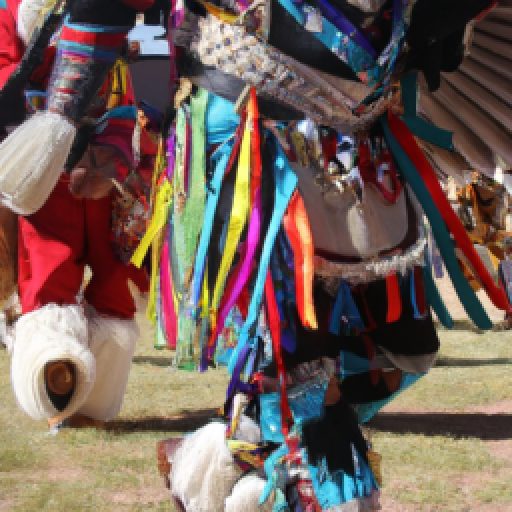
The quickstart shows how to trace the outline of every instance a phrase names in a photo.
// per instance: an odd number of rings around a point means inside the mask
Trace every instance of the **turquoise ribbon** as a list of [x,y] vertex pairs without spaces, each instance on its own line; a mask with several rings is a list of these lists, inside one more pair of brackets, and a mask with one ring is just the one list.
[[454,151],[453,140],[453,133],[438,127],[418,117],[417,112],[417,72],[412,72],[403,76],[401,80],[401,87],[402,101],[404,108],[403,120],[413,134],[425,141],[447,150]]

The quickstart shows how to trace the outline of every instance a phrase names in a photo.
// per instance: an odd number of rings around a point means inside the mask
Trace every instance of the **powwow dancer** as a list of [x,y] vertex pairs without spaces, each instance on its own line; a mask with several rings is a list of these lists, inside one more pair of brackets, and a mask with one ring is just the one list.
[[[432,170],[410,132],[450,149],[451,134],[421,121],[416,114],[416,71],[421,69],[431,90],[438,88],[441,71],[455,70],[463,58],[465,25],[493,4],[489,1],[392,0],[303,3],[279,0],[271,2],[187,2],[185,11],[176,8],[172,16],[176,63],[182,85],[176,96],[176,119],[167,142],[168,162],[160,168],[153,223],[133,262],[139,263],[150,240],[156,249],[153,311],[159,332],[176,351],[177,366],[203,369],[227,358],[231,380],[226,394],[225,423],[212,423],[188,436],[168,453],[169,465],[162,464],[177,504],[183,511],[296,510],[377,510],[380,474],[377,456],[359,428],[385,404],[428,371],[435,359],[439,344],[430,314],[431,307],[446,326],[452,323],[430,276],[422,216],[426,214],[456,291],[474,323],[485,330],[492,324],[459,268],[452,241],[465,254],[493,302],[504,311],[511,306],[476,254],[468,236],[446,200]],[[227,325],[238,334],[234,343],[223,344]]]
[[[121,100],[116,96],[116,108],[106,111],[107,104],[113,101],[110,94],[113,75],[110,71],[126,42],[126,34],[133,22],[137,11],[150,5],[152,1],[72,2],[57,40],[55,61],[31,75],[44,83],[49,81],[46,110],[37,112],[7,138],[0,153],[7,154],[11,171],[2,166],[2,197],[9,206],[28,215],[19,218],[19,292],[23,315],[15,325],[11,374],[14,392],[21,408],[34,419],[47,419],[52,426],[65,420],[106,421],[116,416],[121,407],[138,331],[134,320],[135,304],[128,284],[131,279],[143,292],[147,286],[145,273],[127,265],[119,259],[112,244],[112,207],[116,198],[112,178],[122,181],[134,167],[132,140],[136,117],[132,90],[125,90]],[[47,1],[23,0],[7,3],[14,22],[3,28],[1,45],[5,48],[28,43]],[[84,290],[85,305],[78,299],[86,264],[92,269],[92,278]],[[16,199],[3,187],[13,176],[11,170],[23,178],[17,184]],[[40,161],[17,159],[26,149]],[[38,122],[44,133],[30,129]],[[12,60],[12,65],[21,57],[19,52]],[[41,182],[47,186],[40,196]],[[70,173],[63,172],[66,160]],[[69,159],[68,152],[76,134]],[[80,123],[87,116],[87,124]]]

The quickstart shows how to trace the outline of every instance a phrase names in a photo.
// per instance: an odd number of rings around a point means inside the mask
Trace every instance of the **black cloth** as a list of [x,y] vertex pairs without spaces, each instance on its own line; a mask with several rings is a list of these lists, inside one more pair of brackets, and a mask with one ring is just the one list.
[[341,399],[334,405],[325,407],[325,414],[320,418],[306,422],[303,426],[302,444],[307,450],[309,463],[317,465],[325,458],[330,472],[341,470],[353,476],[355,472],[355,468],[352,447],[354,447],[360,456],[367,462],[367,444],[359,427],[356,416],[350,405],[345,400]]
[[422,70],[430,90],[434,91],[440,87],[440,71],[455,71],[462,61],[464,52],[463,42],[465,27],[469,22],[492,5],[492,0],[422,0],[418,0],[413,9],[409,28],[406,39],[410,47],[407,67]]
[[68,9],[70,16],[70,21],[77,23],[87,23],[114,26],[133,26],[135,22],[137,11],[127,6],[120,0],[68,0]]

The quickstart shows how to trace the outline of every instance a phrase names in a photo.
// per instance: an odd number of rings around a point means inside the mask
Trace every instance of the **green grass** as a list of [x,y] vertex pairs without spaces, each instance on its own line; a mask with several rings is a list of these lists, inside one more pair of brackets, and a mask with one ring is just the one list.
[[[122,413],[113,430],[63,430],[56,436],[49,435],[45,425],[28,419],[17,408],[10,387],[8,354],[0,349],[0,392],[3,400],[0,409],[0,511],[144,511],[172,510],[168,494],[157,472],[155,446],[157,441],[195,427],[223,403],[227,375],[222,371],[211,371],[203,375],[169,369],[169,353],[155,351],[147,338],[138,347]],[[384,410],[383,419],[395,416],[399,428],[374,427],[372,438],[375,449],[383,455],[383,510],[392,512],[425,511],[474,511],[482,507],[499,511],[512,510],[512,441],[499,433],[507,417],[486,416],[478,409],[493,407],[498,401],[509,405],[510,433],[512,425],[512,332],[497,331],[481,335],[458,324],[458,331],[440,331],[442,346],[438,367]],[[408,432],[407,424],[399,424],[402,412],[420,418],[412,432]],[[464,414],[459,431],[451,426],[449,413]],[[448,433],[440,434],[445,426]]]

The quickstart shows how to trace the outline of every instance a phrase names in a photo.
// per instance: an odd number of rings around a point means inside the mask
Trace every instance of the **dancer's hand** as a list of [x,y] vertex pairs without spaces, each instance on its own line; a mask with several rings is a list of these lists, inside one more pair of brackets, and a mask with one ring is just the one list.
[[100,199],[107,196],[111,191],[113,186],[112,179],[116,174],[115,161],[117,154],[116,150],[108,146],[96,147],[91,146],[86,152],[83,157],[71,173],[70,180],[70,191],[76,197],[82,199]]

